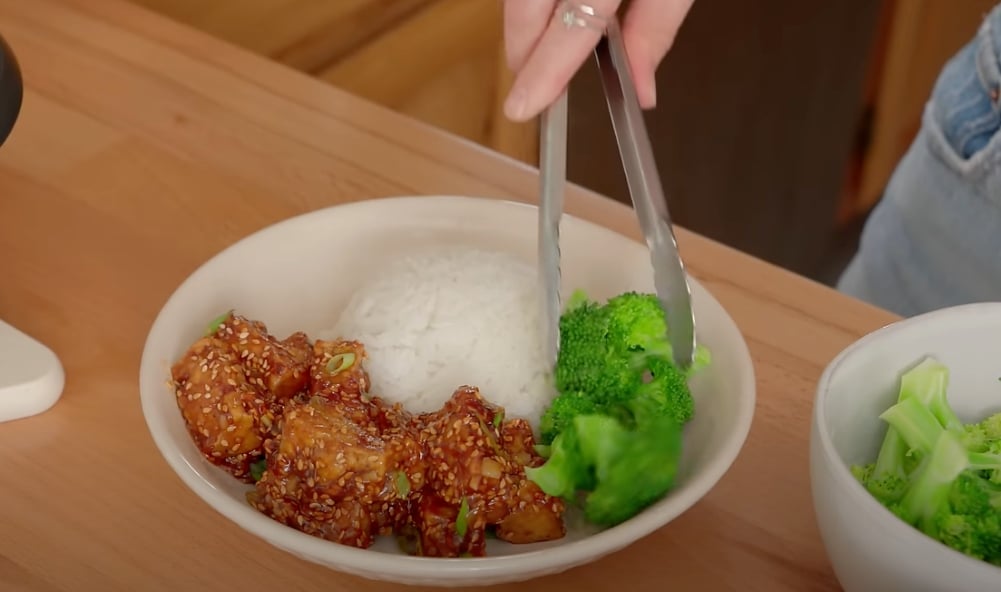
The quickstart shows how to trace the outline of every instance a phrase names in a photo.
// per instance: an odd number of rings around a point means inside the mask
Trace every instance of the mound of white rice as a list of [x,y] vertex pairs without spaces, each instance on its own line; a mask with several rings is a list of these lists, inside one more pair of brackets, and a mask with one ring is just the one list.
[[356,291],[327,337],[359,340],[365,345],[369,358],[366,365],[372,383],[372,393],[416,413],[437,410],[462,385],[477,386],[487,400],[504,407],[508,417],[526,418],[537,429],[539,418],[553,395],[546,376],[540,320],[537,277],[533,267],[510,255],[456,247],[413,254],[383,269],[374,279]]

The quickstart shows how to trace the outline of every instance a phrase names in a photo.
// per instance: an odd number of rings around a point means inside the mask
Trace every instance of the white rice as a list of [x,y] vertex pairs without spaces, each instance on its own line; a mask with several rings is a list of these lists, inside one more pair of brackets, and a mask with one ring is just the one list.
[[508,417],[525,418],[537,430],[539,418],[553,396],[547,380],[539,315],[537,277],[533,267],[510,255],[455,247],[419,253],[395,262],[355,292],[326,338],[338,337],[362,341],[369,357],[366,366],[371,378],[372,393],[416,413],[436,410],[462,385],[477,386],[487,400],[505,408]]

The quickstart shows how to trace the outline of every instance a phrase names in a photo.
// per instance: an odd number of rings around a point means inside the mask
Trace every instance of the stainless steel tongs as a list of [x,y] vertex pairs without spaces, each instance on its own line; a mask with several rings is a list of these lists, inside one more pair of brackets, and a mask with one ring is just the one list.
[[[650,253],[656,293],[666,313],[669,337],[675,362],[685,370],[692,364],[695,350],[695,327],[690,288],[674,235],[666,201],[629,67],[618,20],[609,18],[605,34],[594,50],[632,202]],[[539,264],[544,302],[543,307],[547,347],[552,368],[559,350],[560,284],[559,224],[562,213],[566,174],[567,123],[567,95],[565,91],[542,115],[540,156],[541,190],[539,221]]]

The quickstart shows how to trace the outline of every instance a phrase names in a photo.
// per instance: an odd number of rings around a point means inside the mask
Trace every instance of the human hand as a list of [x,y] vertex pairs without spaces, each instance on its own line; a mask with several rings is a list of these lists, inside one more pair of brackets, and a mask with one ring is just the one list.
[[[563,2],[558,0],[504,0],[505,48],[508,66],[517,74],[504,106],[506,116],[515,121],[525,121],[536,116],[556,99],[593,51],[602,35],[600,19],[590,19],[596,27],[568,27],[562,22]],[[623,39],[641,108],[649,109],[656,105],[655,71],[673,43],[676,35],[694,0],[632,0],[622,21]],[[598,17],[609,17],[615,14],[623,0],[585,0],[569,3],[565,6],[590,6]]]

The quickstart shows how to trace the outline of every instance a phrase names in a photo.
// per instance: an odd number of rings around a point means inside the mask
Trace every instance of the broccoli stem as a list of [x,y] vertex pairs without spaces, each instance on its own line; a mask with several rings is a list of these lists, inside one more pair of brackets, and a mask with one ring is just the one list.
[[964,432],[964,425],[956,415],[948,402],[947,395],[949,379],[949,371],[947,367],[933,358],[927,357],[922,362],[902,375],[899,396],[899,401],[911,398],[915,398],[930,409],[932,414],[945,429],[959,433]]
[[[963,431],[964,427],[949,405],[946,396],[949,375],[947,367],[930,357],[928,357],[901,376],[897,402],[900,403],[908,399],[915,399],[928,408],[939,424],[958,433]],[[888,427],[872,472],[872,477],[877,480],[893,477],[902,479],[906,477],[904,462],[909,446],[914,449],[914,444],[904,439],[892,423]],[[927,447],[923,452],[927,452],[937,436],[938,430],[932,430],[923,441]],[[889,413],[889,418],[894,418],[897,413],[911,409],[909,404],[903,409],[899,408]],[[921,418],[926,425],[928,418],[925,416]]]
[[904,459],[908,449],[905,441],[893,426],[888,426],[887,432],[885,436],[877,457],[872,473],[873,479],[883,479],[887,477],[896,477],[902,479],[906,479],[906,472],[904,466]]
[[1001,472],[1001,456],[990,452],[969,452],[968,457],[971,469],[978,471],[992,471],[996,473]]
[[[884,412],[880,416],[911,451],[924,455],[930,454],[943,433],[947,432],[953,436],[966,452],[968,469],[979,471],[990,471],[994,481],[1001,480],[1001,455],[990,452],[969,451],[962,439],[966,432],[945,429],[933,412],[920,401],[918,397],[907,397]],[[873,471],[874,476],[896,473],[898,459],[902,471],[903,455],[898,456],[897,444],[888,434],[877,458],[877,466]]]
[[942,430],[933,445],[930,454],[915,471],[910,487],[900,501],[898,513],[902,519],[919,528],[931,536],[935,536],[935,516],[946,506],[952,484],[963,471],[969,468],[969,454],[958,437],[953,432]]
[[927,455],[934,447],[942,432],[946,431],[929,409],[917,397],[906,397],[882,413],[879,417],[890,425],[903,439],[911,450]]
[[577,490],[587,482],[587,468],[580,454],[578,436],[576,430],[572,426],[559,434],[553,442],[549,450],[550,454],[545,463],[537,467],[526,467],[525,472],[526,476],[538,485],[540,489],[548,495],[562,498],[569,501],[574,501]]

